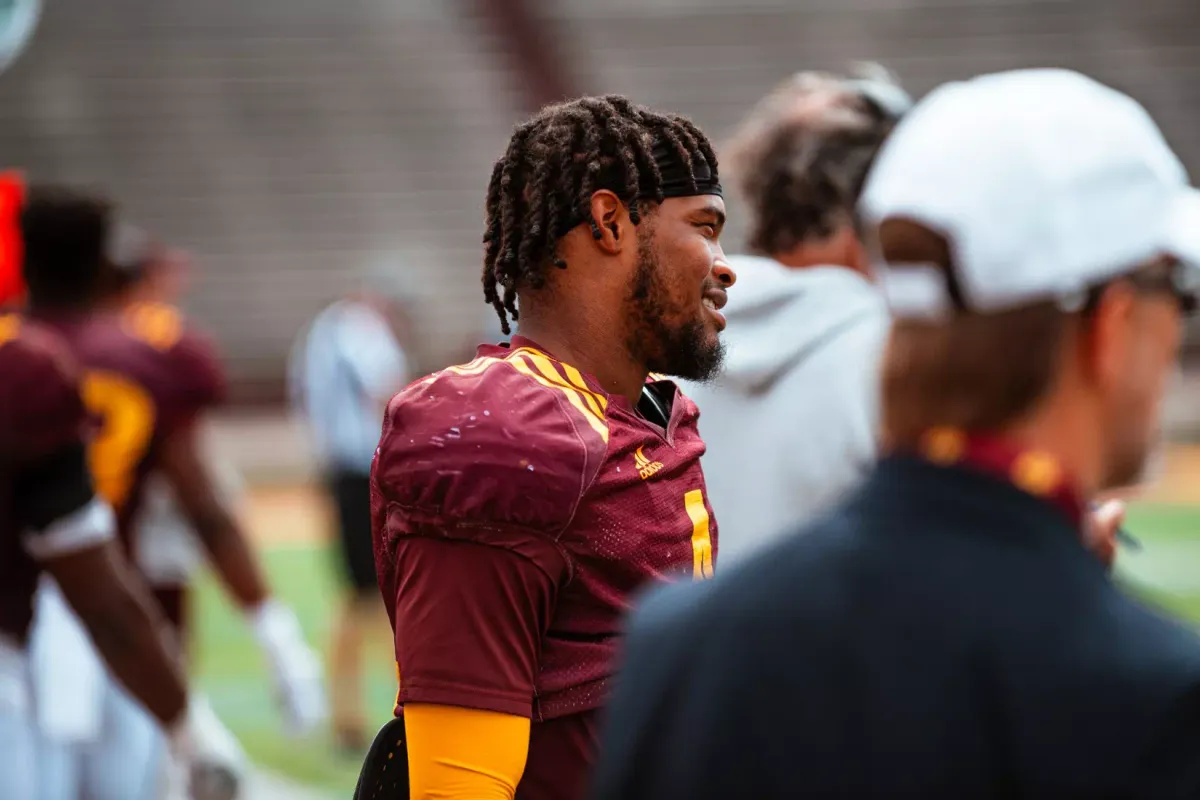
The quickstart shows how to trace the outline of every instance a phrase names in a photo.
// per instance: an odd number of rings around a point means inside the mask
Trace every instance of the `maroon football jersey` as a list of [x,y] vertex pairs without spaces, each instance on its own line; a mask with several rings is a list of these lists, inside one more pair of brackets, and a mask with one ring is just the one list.
[[186,425],[201,411],[220,402],[225,388],[223,371],[208,340],[187,326],[181,314],[172,307],[147,302],[118,313],[46,320],[64,336],[82,367],[82,394],[85,405],[99,428],[88,454],[98,494],[107,499],[117,513],[121,533],[128,546],[131,524],[139,509],[143,482],[152,467],[158,446],[180,427]]
[[0,315],[0,632],[23,642],[32,617],[32,601],[40,569],[21,544],[32,523],[18,506],[22,498],[14,496],[24,473],[43,459],[64,448],[82,443],[87,420],[78,389],[78,376],[66,345],[55,334],[18,315]]
[[381,589],[393,623],[400,685],[397,701],[456,705],[532,717],[533,727],[526,770],[517,797],[528,800],[582,796],[595,747],[597,710],[606,699],[618,654],[623,618],[637,592],[657,581],[711,577],[718,533],[706,495],[700,459],[705,449],[697,430],[698,409],[669,382],[658,382],[655,390],[672,404],[666,429],[642,418],[625,397],[608,395],[593,378],[553,358],[528,340],[514,336],[512,346],[482,346],[475,360],[413,383],[390,402],[373,471],[373,530]]

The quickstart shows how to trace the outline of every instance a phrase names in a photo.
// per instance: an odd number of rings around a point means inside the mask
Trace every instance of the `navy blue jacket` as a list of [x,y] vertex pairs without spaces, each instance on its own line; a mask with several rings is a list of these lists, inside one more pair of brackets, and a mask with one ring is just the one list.
[[635,615],[605,730],[593,796],[601,800],[836,797],[937,798],[1200,797],[1200,638],[1123,594],[1081,544],[1078,532],[1062,511],[991,476],[904,458],[885,459],[861,489],[838,510],[762,555],[707,583],[672,587],[651,596]]

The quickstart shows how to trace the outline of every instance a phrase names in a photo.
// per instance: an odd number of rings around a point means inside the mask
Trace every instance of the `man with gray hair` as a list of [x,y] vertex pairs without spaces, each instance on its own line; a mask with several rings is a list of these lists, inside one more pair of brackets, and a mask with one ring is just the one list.
[[857,234],[853,210],[875,154],[911,101],[884,69],[870,65],[854,78],[814,72],[796,73],[759,102],[733,138],[724,154],[750,212],[749,247],[754,254],[731,259],[739,274],[739,290],[723,310],[728,322],[726,370],[717,382],[687,387],[702,412],[701,426],[708,448],[704,467],[712,501],[722,520],[721,560],[723,568],[753,552],[791,525],[809,519],[843,494],[876,458],[878,367],[888,326],[888,312],[871,280],[869,264]]

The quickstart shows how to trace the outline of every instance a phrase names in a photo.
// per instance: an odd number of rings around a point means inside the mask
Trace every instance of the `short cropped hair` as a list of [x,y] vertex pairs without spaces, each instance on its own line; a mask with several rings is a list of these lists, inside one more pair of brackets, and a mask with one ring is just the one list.
[[69,186],[53,185],[33,185],[29,190],[20,214],[20,226],[23,245],[23,271],[31,303],[36,307],[53,307],[85,304],[95,299],[103,274],[106,244],[115,211],[112,202],[105,196]]

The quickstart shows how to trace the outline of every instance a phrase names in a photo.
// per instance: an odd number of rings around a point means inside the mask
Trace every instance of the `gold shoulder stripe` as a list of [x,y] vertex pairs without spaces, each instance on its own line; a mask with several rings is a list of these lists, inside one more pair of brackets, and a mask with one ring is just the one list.
[[510,360],[517,354],[535,352],[527,348],[519,348],[508,353],[503,356],[479,356],[465,364],[447,367],[443,371],[456,375],[467,376],[480,374],[493,365]]
[[604,396],[589,389],[586,382],[579,371],[571,365],[563,362],[559,362],[569,382],[595,399],[601,409],[606,411],[607,407],[607,400]]
[[455,375],[466,376],[480,374],[493,364],[499,363],[500,359],[489,357],[482,357],[473,360],[464,365],[454,366],[447,367],[444,371]]
[[658,373],[649,373],[648,376],[649,379],[654,382],[664,381],[668,380],[668,377],[662,374]]
[[606,402],[590,391],[586,386],[579,386],[568,381],[554,368],[554,364],[546,355],[532,353],[526,356],[548,380],[565,389],[577,389],[591,411],[599,417],[604,418],[606,409]]
[[607,408],[607,399],[589,388],[578,370],[570,365],[552,358],[548,354],[530,347],[523,347],[512,351],[508,357],[525,356],[532,358],[534,363],[547,378],[561,385],[564,384],[564,375],[559,373],[554,365],[562,366],[568,383],[583,394],[598,415],[603,416]]
[[553,389],[563,394],[566,398],[583,416],[588,423],[601,437],[603,441],[607,444],[609,437],[608,427],[604,419],[590,410],[579,392],[562,384],[551,381],[542,375],[522,357],[515,357],[508,360],[517,370],[536,381],[547,388]]
[[604,442],[608,443],[609,433],[604,413],[607,406],[607,400],[587,389],[585,384],[582,389],[572,385],[557,372],[548,356],[531,348],[518,348],[502,357],[479,357],[465,365],[448,367],[443,372],[458,376],[477,376],[496,364],[507,363],[544,387],[560,392],[583,416],[588,423],[601,437]]

